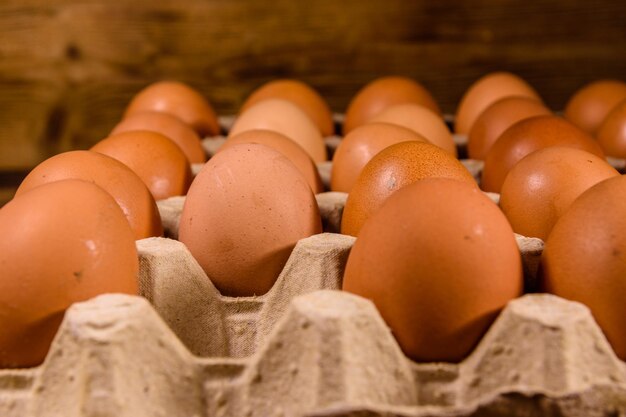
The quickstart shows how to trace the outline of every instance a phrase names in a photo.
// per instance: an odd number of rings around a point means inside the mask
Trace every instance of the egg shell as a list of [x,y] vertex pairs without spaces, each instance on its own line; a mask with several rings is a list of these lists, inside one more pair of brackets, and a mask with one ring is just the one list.
[[28,367],[40,364],[44,359],[65,311],[74,302],[86,300],[99,294],[111,292],[134,294],[138,292],[138,260],[133,233],[122,211],[112,197],[100,187],[85,181],[71,179],[45,184],[20,194],[0,209],[0,264],[3,268],[0,283],[0,368]]
[[595,135],[599,127],[613,108],[622,101],[626,99],[626,82],[615,80],[606,79],[592,82],[584,86],[575,92],[566,104],[563,117],[590,134]]
[[301,81],[292,79],[278,79],[264,84],[252,92],[240,109],[240,113],[244,112],[253,105],[263,100],[275,98],[289,101],[297,106],[309,116],[317,126],[323,136],[331,136],[334,132],[334,124],[331,109],[325,100],[317,91],[307,84]]
[[427,139],[410,129],[401,126],[379,122],[372,122],[355,128],[342,139],[333,156],[330,184],[331,191],[350,192],[366,164],[378,153],[389,146],[398,143],[408,141],[429,142]]
[[508,174],[502,187],[499,204],[516,233],[529,237],[536,237],[545,241],[556,222],[579,195],[600,181],[619,175],[617,171],[602,158],[582,150],[566,147],[549,147],[529,154],[517,163]]
[[199,136],[190,126],[176,117],[166,113],[151,111],[133,113],[124,119],[114,127],[109,136],[128,131],[145,130],[160,133],[167,137],[179,146],[188,159],[189,163],[202,163],[206,162],[207,158]]
[[495,102],[485,109],[481,115],[477,118],[469,132],[467,142],[467,149],[469,158],[483,160],[491,147],[502,133],[509,127],[517,122],[530,117],[542,115],[550,115],[551,111],[541,102],[533,98],[520,96],[515,96],[511,97],[506,97]]
[[342,218],[341,233],[354,236],[358,236],[361,229],[366,222],[385,202],[396,191],[412,183],[427,178],[438,177],[454,179],[464,182],[478,188],[477,184],[469,171],[458,160],[442,149],[432,144],[411,141],[399,143],[388,147],[379,153],[366,165],[348,196]]
[[449,130],[441,116],[424,106],[411,103],[407,103],[390,106],[371,119],[371,122],[384,122],[399,125],[411,129],[425,138],[431,143],[445,150],[456,157],[457,155],[456,145]]
[[323,192],[323,185],[319,173],[315,164],[311,158],[302,147],[288,137],[277,132],[266,130],[249,130],[229,137],[219,149],[218,153],[233,146],[233,145],[255,143],[267,146],[281,153],[291,161],[305,177],[312,190],[315,194]]
[[154,111],[171,114],[192,127],[200,137],[219,134],[220,129],[215,111],[207,99],[192,87],[177,81],[160,81],[149,85],[136,94],[126,108],[125,118],[137,112]]
[[535,116],[515,123],[502,133],[490,149],[485,158],[481,179],[481,187],[484,191],[493,192],[500,192],[501,188],[506,176],[513,166],[525,156],[537,150],[553,146],[569,146],[589,152],[604,159],[604,153],[596,141],[586,133],[564,119],[556,116]]
[[512,96],[520,96],[533,98],[537,100],[541,100],[539,95],[530,84],[518,76],[508,72],[492,72],[480,78],[472,84],[464,94],[457,109],[455,120],[455,132],[458,134],[468,134],[477,118],[492,104],[505,97]]
[[31,171],[21,183],[15,195],[18,196],[27,191],[44,184],[67,179],[78,179],[94,183],[110,194],[116,201],[122,210],[130,225],[136,239],[163,235],[163,229],[160,216],[154,199],[148,188],[138,176],[128,167],[114,158],[96,152],[79,150],[62,153],[54,156],[42,162]]
[[622,360],[626,360],[626,333],[624,329],[626,286],[626,263],[624,259],[626,252],[626,177],[618,176],[599,183],[589,189],[577,198],[555,225],[545,244],[540,269],[544,290],[570,300],[578,301],[588,306],[616,353]]
[[626,99],[619,103],[608,115],[598,130],[597,137],[597,141],[607,155],[609,156],[626,159]]
[[159,133],[147,131],[130,131],[116,134],[102,140],[92,147],[91,150],[113,157],[126,165],[138,175],[146,185],[156,200],[164,199],[173,196],[186,194],[192,178],[190,165],[185,155],[180,148],[167,137]]
[[269,130],[278,132],[293,140],[303,148],[316,163],[325,162],[328,158],[325,142],[318,128],[308,115],[294,104],[284,99],[267,99],[256,103],[238,116],[227,136],[231,137],[248,130]]
[[365,224],[350,253],[344,276],[343,289],[372,300],[389,326],[405,354],[416,361],[460,361],[469,354],[501,310],[509,301],[522,294],[522,267],[519,253],[511,227],[496,205],[476,187],[460,181],[438,178],[430,178],[408,185],[390,197],[376,214]]
[[385,109],[393,105],[407,103],[412,103],[424,106],[440,115],[441,111],[437,103],[429,91],[423,86],[411,78],[399,76],[388,76],[377,78],[366,85],[353,96],[346,110],[343,128],[343,134],[345,135],[357,127],[366,123]]
[[264,294],[271,288],[285,264],[297,240],[322,232],[320,213],[314,195],[304,177],[288,159],[277,151],[261,144],[239,144],[220,152],[210,159],[194,180],[186,199],[180,221],[179,240],[184,243],[222,294],[232,296],[248,296]]

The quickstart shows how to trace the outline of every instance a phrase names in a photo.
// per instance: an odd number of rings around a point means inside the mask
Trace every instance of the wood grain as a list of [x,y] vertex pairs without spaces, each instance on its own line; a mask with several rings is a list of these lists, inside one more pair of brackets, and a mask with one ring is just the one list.
[[28,169],[50,155],[68,149],[86,148],[108,134],[133,94],[149,83],[161,79],[176,79],[187,82],[207,96],[220,114],[233,114],[253,88],[275,77],[295,77],[312,84],[325,97],[335,111],[344,111],[351,97],[364,83],[384,74],[410,75],[428,87],[446,112],[453,112],[466,87],[489,70],[509,70],[517,73],[534,85],[552,108],[560,110],[573,91],[588,81],[599,78],[626,78],[626,2],[602,0],[592,2],[499,0],[457,1],[356,1],[309,0],[306,5],[290,0],[275,0],[270,3],[257,0],[121,0],[114,2],[102,0],[4,0],[0,6],[0,170]]

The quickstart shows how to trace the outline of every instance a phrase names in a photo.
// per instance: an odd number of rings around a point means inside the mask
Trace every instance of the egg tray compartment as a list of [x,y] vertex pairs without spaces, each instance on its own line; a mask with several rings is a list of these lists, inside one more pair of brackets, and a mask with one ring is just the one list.
[[219,294],[182,243],[156,237],[139,241],[141,297],[115,294],[103,295],[69,308],[44,364],[34,369],[0,370],[0,417],[29,417],[258,416],[589,416],[626,415],[626,364],[617,359],[586,307],[551,295],[529,294],[509,303],[469,357],[459,364],[441,363],[415,363],[405,357],[371,301],[333,289],[339,288],[345,261],[355,238],[336,234],[321,234],[299,241],[275,286],[263,297],[227,298]]

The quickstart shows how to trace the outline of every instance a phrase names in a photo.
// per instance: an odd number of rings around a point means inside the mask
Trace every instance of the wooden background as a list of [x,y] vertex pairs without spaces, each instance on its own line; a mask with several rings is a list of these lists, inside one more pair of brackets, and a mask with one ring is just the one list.
[[233,114],[251,90],[265,81],[279,77],[296,77],[311,84],[327,99],[334,111],[343,112],[351,96],[367,81],[385,74],[409,75],[428,87],[446,112],[453,112],[461,95],[471,82],[489,70],[514,71],[534,85],[553,109],[561,109],[572,91],[590,80],[608,77],[626,80],[626,2],[622,0],[574,1],[485,0],[465,1],[392,0],[376,1],[350,0],[274,0],[270,2],[255,0],[101,0],[81,1],[59,0],[1,0],[0,5],[0,204],[8,199],[25,173],[44,158],[65,150],[86,148],[107,135],[133,94],[149,83],[161,79],[176,79],[187,82],[205,94],[220,114]]

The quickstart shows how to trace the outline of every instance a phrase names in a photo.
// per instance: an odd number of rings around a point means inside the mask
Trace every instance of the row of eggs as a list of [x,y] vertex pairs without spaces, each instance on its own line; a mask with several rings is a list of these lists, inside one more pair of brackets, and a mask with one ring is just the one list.
[[[565,110],[567,120],[551,115],[531,86],[511,73],[494,73],[479,79],[464,95],[456,116],[455,133],[468,134],[468,153],[485,161],[481,187],[501,193],[501,210],[487,198],[457,158],[453,139],[430,92],[414,81],[403,77],[385,77],[368,84],[355,96],[345,114],[344,137],[334,155],[330,189],[349,192],[342,222],[342,232],[358,236],[345,271],[344,289],[372,299],[408,356],[417,360],[459,360],[468,354],[503,306],[523,291],[519,254],[513,235],[517,220],[542,223],[537,232],[523,233],[547,239],[543,270],[546,290],[577,300],[582,293],[620,357],[626,357],[626,333],[620,326],[620,312],[616,294],[625,294],[614,277],[621,261],[619,203],[614,201],[624,186],[618,173],[603,160],[604,152],[587,132],[602,132],[624,105],[626,86],[617,80],[592,83],[573,95]],[[27,176],[14,199],[0,211],[0,225],[6,232],[0,241],[0,263],[3,273],[0,283],[0,367],[33,366],[42,361],[64,312],[71,303],[105,292],[137,293],[135,239],[163,234],[155,200],[187,194],[178,234],[222,294],[233,296],[261,295],[270,289],[297,240],[321,232],[321,222],[314,194],[323,190],[315,165],[328,159],[323,137],[333,133],[332,113],[322,98],[308,85],[291,79],[267,83],[250,96],[229,133],[229,138],[192,181],[190,164],[207,160],[199,138],[220,134],[215,111],[202,95],[182,83],[161,81],[138,93],[111,134],[88,151],[67,152],[46,160]],[[605,230],[593,220],[608,201],[612,205],[608,241],[612,258],[606,259],[572,244]],[[584,282],[596,270],[607,270],[601,287],[591,290]],[[583,200],[593,208],[569,209],[574,200]],[[601,198],[577,198],[590,188]],[[491,187],[489,172],[500,172],[500,178]],[[584,262],[582,254],[591,259],[585,268],[570,263]],[[593,225],[583,236],[580,224]],[[524,206],[530,200],[543,207]],[[556,238],[546,238],[553,226]],[[547,183],[555,189],[543,192]]]

